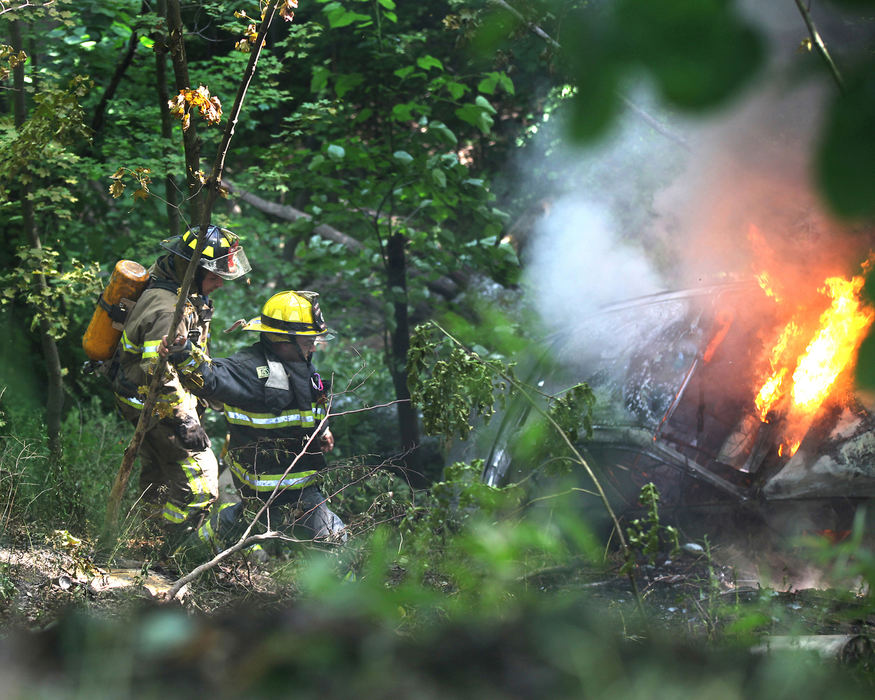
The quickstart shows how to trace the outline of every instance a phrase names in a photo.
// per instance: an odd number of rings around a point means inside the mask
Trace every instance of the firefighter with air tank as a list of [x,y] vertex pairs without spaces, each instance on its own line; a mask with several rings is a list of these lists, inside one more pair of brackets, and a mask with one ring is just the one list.
[[[141,464],[139,487],[144,501],[154,506],[153,514],[167,530],[171,541],[176,542],[201,525],[205,515],[218,496],[218,464],[201,421],[204,408],[201,401],[183,386],[182,378],[195,367],[167,367],[153,413],[148,422],[139,453]],[[159,364],[159,346],[173,319],[180,287],[198,243],[199,228],[195,227],[180,235],[162,241],[161,246],[169,252],[158,258],[148,272],[148,282],[124,320],[123,330],[110,371],[118,408],[123,417],[136,426],[151,379]],[[238,279],[251,269],[237,235],[226,229],[211,225],[206,230],[204,246],[176,333],[207,357],[213,304],[209,296],[228,280]],[[86,331],[86,352],[89,338]]]

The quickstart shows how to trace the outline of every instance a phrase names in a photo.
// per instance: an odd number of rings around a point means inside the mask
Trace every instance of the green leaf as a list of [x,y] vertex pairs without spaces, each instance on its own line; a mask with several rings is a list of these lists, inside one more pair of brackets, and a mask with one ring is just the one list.
[[378,3],[384,8],[390,10],[394,10],[396,7],[394,0],[378,0]]
[[393,153],[393,158],[397,161],[401,163],[406,165],[410,163],[414,160],[413,156],[407,152],[402,150],[398,150]]
[[456,100],[460,99],[469,89],[467,86],[462,83],[455,81],[448,81],[443,85],[448,91],[453,99]]
[[[650,0],[618,0],[615,22],[617,35],[626,54],[651,73],[664,97],[677,106],[689,110],[700,110],[722,104],[752,78],[765,56],[764,43],[757,30],[735,10],[735,4],[719,0],[677,0],[655,3]],[[599,71],[600,67],[594,64],[587,67],[591,71]]]
[[488,94],[494,94],[495,89],[498,82],[497,73],[491,73],[489,76],[481,80],[478,84],[478,91]]
[[447,183],[446,176],[442,170],[438,169],[433,169],[431,172],[432,178],[437,185],[441,188],[445,188]]
[[490,72],[490,73],[478,83],[478,91],[488,94],[494,94],[498,86],[503,88],[508,94],[514,94],[514,86],[512,80],[503,72]]
[[815,160],[819,185],[835,212],[844,217],[871,217],[875,212],[875,109],[875,74],[870,68],[851,75],[847,80],[846,89],[830,104]]
[[438,68],[443,70],[443,65],[440,60],[432,56],[428,55],[417,59],[417,65],[421,68],[425,70],[432,68]]
[[358,73],[353,73],[349,74],[341,74],[336,77],[335,84],[335,92],[338,98],[342,99],[349,90],[361,84],[364,80],[363,74]]
[[454,113],[460,119],[478,128],[482,133],[487,134],[491,128],[493,123],[493,119],[490,113],[481,106],[477,104],[466,104],[461,107],[456,109]]
[[344,148],[342,146],[335,144],[330,144],[327,149],[327,153],[330,158],[337,161],[344,159],[346,153]]
[[496,110],[486,98],[479,94],[475,99],[475,104],[491,114],[495,114]]
[[392,118],[398,121],[409,121],[414,119],[412,111],[413,105],[409,102],[404,104],[396,104],[392,110]]
[[330,28],[340,28],[354,23],[358,21],[368,23],[372,21],[370,16],[346,10],[339,2],[332,2],[324,6],[323,11],[328,19]]
[[428,133],[434,133],[452,145],[457,145],[458,140],[454,132],[442,122],[438,121],[434,121],[429,124]]
[[311,92],[318,93],[325,89],[327,85],[328,79],[332,72],[327,68],[323,66],[315,66],[312,71],[310,87]]

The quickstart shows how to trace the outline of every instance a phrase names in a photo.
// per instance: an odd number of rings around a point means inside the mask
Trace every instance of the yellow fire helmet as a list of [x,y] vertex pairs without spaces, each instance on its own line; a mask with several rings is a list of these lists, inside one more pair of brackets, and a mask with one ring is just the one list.
[[318,293],[309,291],[284,291],[274,295],[264,304],[261,315],[244,324],[243,331],[254,331],[291,336],[316,336],[323,340],[331,340],[335,334],[328,329],[319,306]]

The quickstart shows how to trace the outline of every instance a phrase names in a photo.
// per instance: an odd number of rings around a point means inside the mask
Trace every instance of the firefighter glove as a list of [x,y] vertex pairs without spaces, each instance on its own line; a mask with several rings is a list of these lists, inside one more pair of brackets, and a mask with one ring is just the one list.
[[[168,346],[167,360],[176,367],[187,362],[192,353],[192,342],[186,338],[184,344],[176,344]],[[164,342],[166,342],[166,336]]]
[[180,445],[185,449],[190,451],[197,452],[203,451],[210,447],[211,443],[209,438],[202,426],[196,419],[190,416],[185,416],[175,428],[175,433]]

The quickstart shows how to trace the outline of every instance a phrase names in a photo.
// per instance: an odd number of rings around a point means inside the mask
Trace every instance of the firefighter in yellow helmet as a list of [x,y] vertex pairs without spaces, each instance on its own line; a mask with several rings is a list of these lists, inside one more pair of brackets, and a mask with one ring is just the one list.
[[[261,315],[245,324],[242,330],[260,333],[258,341],[227,358],[211,360],[201,356],[191,344],[180,345],[181,338],[171,347],[165,341],[163,349],[171,362],[183,366],[197,366],[190,377],[194,380],[193,393],[212,402],[222,402],[229,432],[228,460],[235,484],[244,497],[266,501],[274,495],[268,514],[268,525],[272,530],[288,524],[299,526],[313,539],[337,542],[346,541],[345,523],[327,506],[327,500],[317,486],[319,474],[326,466],[324,454],[334,448],[334,438],[327,424],[328,389],[311,362],[316,345],[333,337],[322,316],[317,293],[306,291],[284,291],[273,296],[264,304]],[[224,504],[215,510],[199,533],[203,541],[216,544],[231,538],[242,504]],[[291,509],[291,517],[284,515],[284,506]]]
[[[181,539],[187,531],[198,528],[218,494],[218,464],[200,420],[203,410],[197,398],[184,388],[181,379],[191,368],[167,368],[154,411],[148,423],[139,454],[141,465],[139,486],[145,502],[154,504],[157,518],[174,540]],[[169,252],[158,259],[149,271],[151,280],[127,318],[117,352],[118,370],[112,378],[118,409],[130,423],[137,424],[151,379],[157,367],[159,345],[173,318],[180,286],[196,247],[199,229],[194,227],[181,235],[164,240],[160,245]],[[209,295],[225,283],[246,274],[251,268],[235,233],[210,225],[205,235],[206,240],[191,289],[176,333],[206,357],[213,306]]]

